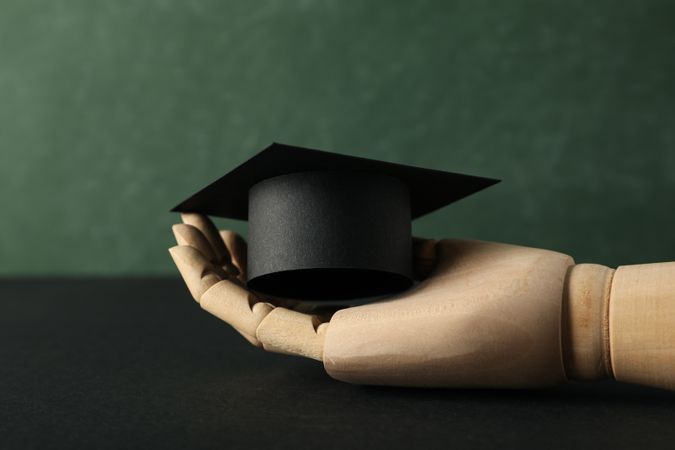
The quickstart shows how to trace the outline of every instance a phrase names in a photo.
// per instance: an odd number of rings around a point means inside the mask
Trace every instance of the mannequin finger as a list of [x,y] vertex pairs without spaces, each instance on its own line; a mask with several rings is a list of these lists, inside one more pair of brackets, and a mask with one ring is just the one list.
[[260,302],[251,294],[242,287],[228,280],[224,280],[215,284],[202,295],[200,305],[204,309],[232,326],[250,342],[257,346],[262,346],[264,350],[307,357],[321,360],[323,351],[323,338],[326,327],[318,316],[309,315],[274,306],[265,302]]
[[271,304],[277,307],[281,307],[289,309],[295,310],[305,303],[298,300],[269,296],[270,295],[261,294],[255,293],[261,300]]
[[323,352],[325,333],[329,324],[321,322],[319,317],[281,308],[274,308],[263,320],[258,327],[256,335],[265,350],[274,352],[311,358],[319,361],[323,361]]
[[217,283],[205,292],[201,298],[200,304],[202,308],[230,325],[254,345],[262,346],[256,336],[256,331],[259,325],[267,314],[274,309],[274,306],[264,302],[259,302],[245,289],[241,286],[228,280],[224,280]]
[[170,254],[183,278],[191,294],[198,303],[202,296],[207,290],[222,279],[216,273],[212,264],[197,250],[193,247],[188,245],[179,245],[169,249]]
[[247,253],[247,245],[245,240],[237,233],[230,230],[220,230],[219,233],[230,255],[232,263],[239,271],[239,277],[241,281],[246,281]]
[[188,245],[193,247],[205,256],[211,263],[216,263],[217,261],[213,248],[204,235],[195,226],[182,223],[173,225],[172,228],[176,241],[178,245]]
[[413,238],[413,269],[415,277],[420,280],[427,278],[432,272],[436,265],[437,259],[437,250],[436,245],[438,241],[433,239]]
[[203,215],[195,213],[182,213],[181,216],[183,223],[190,225],[198,229],[202,233],[213,249],[217,263],[230,262],[230,256],[219,234],[217,229],[211,220],[207,217]]

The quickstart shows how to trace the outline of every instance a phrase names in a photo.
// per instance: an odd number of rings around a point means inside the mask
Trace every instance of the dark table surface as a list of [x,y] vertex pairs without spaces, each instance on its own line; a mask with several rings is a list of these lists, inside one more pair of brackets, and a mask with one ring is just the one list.
[[199,309],[179,279],[75,280],[22,280],[0,281],[0,448],[199,448],[343,448],[352,445],[457,449],[464,448],[633,448],[675,448],[675,393],[609,382],[568,384],[557,388],[535,391],[406,389],[348,385],[329,379],[319,362],[269,353],[252,347],[226,325]]

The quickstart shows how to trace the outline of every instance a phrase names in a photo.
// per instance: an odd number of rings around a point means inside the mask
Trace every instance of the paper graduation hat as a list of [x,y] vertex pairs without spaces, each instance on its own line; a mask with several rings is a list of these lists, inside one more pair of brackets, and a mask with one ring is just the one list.
[[406,289],[412,285],[411,220],[431,212],[494,184],[499,180],[398,164],[274,143],[250,159],[173,208],[176,212],[197,212],[210,215],[248,221],[248,260],[247,283],[252,290],[275,296],[317,300],[365,297],[390,293]]

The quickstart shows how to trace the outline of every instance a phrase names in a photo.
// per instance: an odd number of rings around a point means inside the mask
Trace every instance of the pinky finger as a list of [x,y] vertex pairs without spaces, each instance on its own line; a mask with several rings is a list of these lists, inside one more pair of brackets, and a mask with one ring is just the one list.
[[232,264],[238,269],[239,273],[238,277],[242,282],[246,282],[247,252],[247,246],[246,242],[239,234],[229,230],[220,230],[219,233],[231,257]]

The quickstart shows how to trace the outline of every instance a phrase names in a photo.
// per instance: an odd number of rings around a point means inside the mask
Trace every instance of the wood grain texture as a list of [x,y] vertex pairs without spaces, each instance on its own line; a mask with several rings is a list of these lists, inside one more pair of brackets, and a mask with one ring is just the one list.
[[431,277],[412,290],[389,300],[341,310],[333,316],[325,336],[324,367],[333,378],[352,383],[415,386],[477,387],[540,387],[554,385],[565,380],[561,351],[560,330],[561,302],[566,273],[573,261],[569,256],[550,251],[500,244],[472,241],[444,240],[437,243],[438,263]]
[[563,299],[562,330],[563,351],[566,373],[569,378],[583,380],[595,380],[605,378],[611,375],[611,362],[609,352],[609,328],[608,313],[610,297],[610,291],[614,270],[601,265],[591,264],[579,264],[571,268],[568,274]]
[[272,310],[257,327],[256,334],[265,350],[292,355],[302,356],[321,361],[323,357],[324,338],[328,323],[320,323],[320,319],[316,316],[302,313],[278,307]]
[[622,266],[617,269],[612,286],[609,310],[609,334],[613,374],[616,380],[675,390],[675,262],[627,266]]

